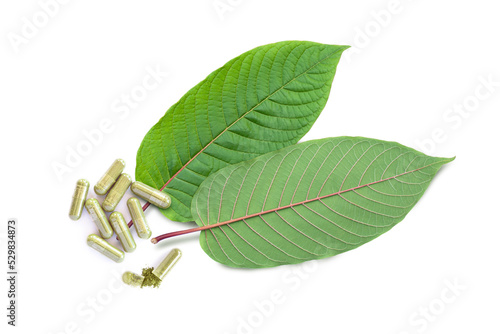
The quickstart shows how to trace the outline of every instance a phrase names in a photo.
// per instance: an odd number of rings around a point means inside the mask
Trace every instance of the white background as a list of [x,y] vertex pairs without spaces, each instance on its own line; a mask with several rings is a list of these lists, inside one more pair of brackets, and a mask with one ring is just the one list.
[[[58,6],[46,23],[39,1],[3,1],[0,7],[1,43],[0,79],[1,141],[1,272],[6,272],[5,223],[11,216],[19,219],[19,243],[18,328],[6,326],[7,284],[1,279],[1,333],[45,333],[244,333],[478,333],[499,333],[500,296],[498,207],[500,203],[497,153],[500,98],[499,4],[490,0],[458,1],[400,0],[398,6],[389,0],[337,1],[247,1],[243,0],[167,1],[69,1]],[[187,235],[155,246],[145,240],[137,239],[138,249],[117,266],[86,246],[85,239],[95,229],[86,211],[77,223],[66,216],[76,180],[84,177],[93,184],[116,157],[127,161],[126,171],[134,176],[136,151],[144,135],[185,92],[226,61],[256,46],[291,39],[354,46],[341,58],[328,105],[304,140],[343,135],[356,135],[396,141],[433,155],[458,158],[438,174],[428,191],[406,219],[388,233],[358,249],[339,256],[303,265],[256,270],[229,269],[211,260],[199,247],[197,235]],[[123,272],[157,264],[174,245],[183,251],[183,257],[158,290],[127,288],[118,280]],[[107,118],[113,125],[82,159],[59,178],[53,168],[54,163],[66,164],[67,152],[87,141],[83,131],[93,131]],[[140,87],[150,68],[169,73],[130,112],[115,112],[122,96]],[[168,221],[154,207],[146,212],[154,235],[191,226]],[[26,36],[28,21],[41,26]],[[278,304],[268,302],[275,294],[282,295]],[[118,208],[128,218],[124,200]],[[225,11],[217,11],[213,4],[226,5]],[[454,106],[465,110],[464,117],[453,110]],[[497,83],[490,87],[481,82],[489,79]],[[448,288],[458,283],[456,292]]]

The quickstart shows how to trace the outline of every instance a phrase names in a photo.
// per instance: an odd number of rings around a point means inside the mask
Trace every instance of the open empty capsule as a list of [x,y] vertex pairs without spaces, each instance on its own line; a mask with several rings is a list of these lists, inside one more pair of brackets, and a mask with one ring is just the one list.
[[106,172],[100,179],[94,187],[95,193],[99,195],[103,195],[107,193],[111,188],[125,168],[125,164],[124,160],[120,159],[116,159]]
[[164,209],[168,208],[171,204],[171,200],[170,196],[162,191],[158,190],[143,183],[138,181],[132,183],[131,187],[131,191],[138,196],[149,202],[154,205]]
[[122,275],[122,279],[124,283],[131,286],[140,287],[142,284],[144,280],[144,277],[141,275],[128,271]]
[[83,209],[84,204],[88,193],[89,186],[89,182],[85,179],[81,179],[77,181],[75,190],[73,195],[69,213],[69,217],[73,220],[78,220],[81,216]]

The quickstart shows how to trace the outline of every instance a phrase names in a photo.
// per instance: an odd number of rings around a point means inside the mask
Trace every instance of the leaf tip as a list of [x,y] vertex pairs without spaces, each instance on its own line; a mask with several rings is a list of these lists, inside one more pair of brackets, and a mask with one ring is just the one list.
[[450,158],[444,158],[445,162],[445,163],[449,163],[455,160],[456,158],[456,156],[454,156]]
[[349,45],[331,45],[329,46],[337,48],[342,54],[345,50],[346,50],[352,47]]
[[325,46],[334,54],[341,54],[346,50],[352,47],[349,45],[331,44],[322,44]]

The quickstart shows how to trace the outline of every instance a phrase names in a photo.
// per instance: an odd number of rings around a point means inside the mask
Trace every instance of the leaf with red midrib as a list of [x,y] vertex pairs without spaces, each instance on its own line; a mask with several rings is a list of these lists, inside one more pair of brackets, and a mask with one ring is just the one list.
[[[195,194],[192,205],[192,212],[199,227],[190,231],[201,230],[200,243],[205,252],[216,261],[234,267],[270,267],[278,265],[295,263],[332,256],[355,248],[375,238],[390,229],[403,219],[420,198],[441,166],[454,159],[431,157],[397,143],[358,137],[339,137],[306,142],[269,153],[249,161],[227,167],[208,177]],[[168,234],[169,236],[187,233],[181,231]]]
[[173,201],[170,208],[161,210],[164,215],[175,221],[192,221],[191,210],[191,200],[199,185],[212,173],[226,166],[253,158],[265,153],[294,144],[309,130],[326,104],[340,56],[347,46],[330,45],[301,41],[286,41],[262,46],[249,51],[235,58],[214,72],[184,95],[145,136],[137,154],[136,179],[168,193]]

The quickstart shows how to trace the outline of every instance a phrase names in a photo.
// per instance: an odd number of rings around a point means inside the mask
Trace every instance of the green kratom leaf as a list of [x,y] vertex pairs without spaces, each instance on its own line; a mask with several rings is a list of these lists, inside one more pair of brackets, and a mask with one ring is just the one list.
[[214,260],[229,266],[258,268],[297,263],[313,259],[329,257],[355,248],[379,236],[400,222],[418,201],[441,166],[455,159],[431,157],[397,143],[358,137],[340,137],[310,141],[291,146],[223,169],[209,176],[195,194],[192,205],[192,213],[199,227],[219,224],[201,231],[200,243],[204,251]]
[[137,154],[136,179],[168,193],[172,199],[171,207],[161,212],[173,221],[193,221],[190,210],[192,198],[198,187],[210,174],[228,165],[251,159],[268,152],[294,144],[307,133],[326,104],[338,62],[343,51],[349,47],[297,41],[289,41],[258,47],[241,55],[214,72],[184,95],[145,136]]

